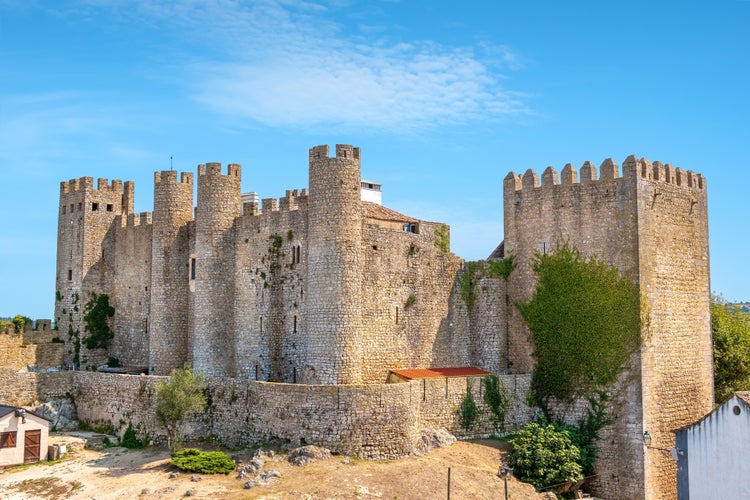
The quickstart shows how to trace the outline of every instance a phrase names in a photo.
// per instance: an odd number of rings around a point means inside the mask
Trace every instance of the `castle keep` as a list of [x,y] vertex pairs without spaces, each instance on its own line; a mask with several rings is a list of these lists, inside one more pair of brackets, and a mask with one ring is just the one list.
[[[504,240],[490,259],[514,255],[518,266],[508,277],[472,275],[475,297],[470,301],[463,297],[457,280],[469,267],[449,250],[449,228],[441,223],[421,221],[361,198],[360,149],[338,144],[333,157],[326,145],[309,150],[309,189],[288,190],[283,198],[256,200],[240,193],[241,166],[210,163],[198,167],[197,175],[167,171],[155,173],[153,213],[133,213],[134,183],[85,178],[61,182],[55,315],[70,363],[76,355],[82,366],[95,366],[114,356],[124,365],[148,367],[150,374],[163,375],[187,362],[210,378],[232,378],[232,387],[256,381],[288,383],[291,391],[311,390],[287,401],[290,413],[297,401],[309,401],[314,391],[333,406],[343,422],[366,418],[358,413],[361,403],[342,406],[341,387],[352,401],[373,400],[383,426],[439,422],[457,433],[454,408],[441,413],[428,405],[430,394],[454,397],[447,380],[443,388],[424,383],[418,398],[413,389],[381,389],[390,369],[469,366],[499,374],[529,374],[533,368],[531,335],[513,304],[530,299],[536,286],[531,267],[535,252],[546,252],[567,241],[586,254],[600,257],[640,284],[643,300],[643,346],[615,390],[622,403],[614,424],[603,429],[596,485],[605,498],[669,498],[676,495],[675,464],[667,454],[644,448],[642,437],[646,429],[661,449],[675,445],[671,430],[696,420],[711,409],[713,399],[709,302],[709,274],[706,181],[700,174],[632,156],[621,167],[607,159],[598,169],[588,161],[578,171],[569,163],[559,173],[550,166],[540,176],[531,169],[520,175],[511,172],[504,180]],[[83,308],[92,293],[106,293],[115,309],[114,337],[108,350],[87,351],[80,341],[84,335]],[[406,451],[415,437],[412,430],[396,432]],[[272,390],[264,385],[253,385],[245,394]],[[281,399],[287,384],[272,384]],[[382,405],[385,390],[391,411]],[[329,439],[317,429],[317,441]],[[367,456],[384,456],[368,448]]]

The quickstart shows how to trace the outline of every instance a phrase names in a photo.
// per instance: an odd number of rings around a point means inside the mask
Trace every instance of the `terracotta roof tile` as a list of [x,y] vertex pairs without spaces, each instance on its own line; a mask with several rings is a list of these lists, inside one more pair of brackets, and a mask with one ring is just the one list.
[[373,219],[387,221],[400,222],[404,223],[419,222],[419,220],[405,215],[373,202],[362,201],[365,211],[365,217]]
[[446,368],[438,368],[402,369],[390,370],[390,372],[402,379],[407,381],[415,379],[440,378],[445,377],[462,377],[483,376],[492,375],[492,373],[471,367],[448,367]]

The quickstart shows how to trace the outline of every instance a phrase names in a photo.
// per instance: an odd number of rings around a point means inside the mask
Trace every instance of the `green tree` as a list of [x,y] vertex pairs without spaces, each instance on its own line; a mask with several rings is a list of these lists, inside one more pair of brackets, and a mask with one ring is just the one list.
[[194,374],[188,363],[181,369],[173,369],[170,374],[169,380],[160,382],[157,386],[157,397],[155,415],[158,422],[166,429],[168,444],[171,451],[175,451],[179,446],[180,439],[179,428],[184,419],[190,415],[201,412],[206,405],[206,398],[204,394],[206,383],[201,373]]
[[716,402],[721,403],[731,396],[734,392],[750,390],[750,316],[738,306],[727,302],[719,296],[711,296],[711,323],[713,340],[714,385]]
[[21,333],[25,331],[27,325],[31,324],[34,321],[25,316],[21,315],[16,315],[11,321],[13,322],[14,328],[15,333]]
[[110,326],[109,319],[114,316],[115,310],[109,303],[109,296],[106,294],[98,294],[92,292],[90,300],[85,304],[83,317],[85,330],[89,335],[83,339],[84,343],[88,349],[103,348],[107,348],[110,340],[114,337],[114,332]]
[[551,424],[531,422],[514,434],[509,440],[511,447],[508,457],[508,463],[513,470],[514,475],[522,481],[530,483],[538,489],[546,488],[550,486],[579,481],[584,478],[580,462],[580,450],[572,442],[568,431],[557,427]]
[[594,257],[586,258],[575,248],[565,244],[555,252],[543,255],[538,253],[532,267],[539,281],[533,297],[529,302],[517,304],[523,318],[531,331],[535,349],[536,366],[532,375],[532,393],[545,411],[551,398],[568,403],[581,399],[591,399],[610,386],[626,366],[631,356],[640,347],[640,295],[638,286],[631,280],[620,277],[617,269]]

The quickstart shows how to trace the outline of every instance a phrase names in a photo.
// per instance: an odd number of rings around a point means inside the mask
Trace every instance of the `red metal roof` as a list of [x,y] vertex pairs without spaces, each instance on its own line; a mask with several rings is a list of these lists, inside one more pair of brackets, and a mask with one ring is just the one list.
[[444,377],[464,377],[487,376],[493,374],[473,367],[448,367],[446,368],[438,368],[402,369],[390,370],[390,372],[402,379],[408,381],[414,379],[439,378]]

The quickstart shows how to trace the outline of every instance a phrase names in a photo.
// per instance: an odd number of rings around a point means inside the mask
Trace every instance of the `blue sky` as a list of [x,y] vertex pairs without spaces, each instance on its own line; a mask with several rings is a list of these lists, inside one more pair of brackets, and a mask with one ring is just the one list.
[[80,0],[71,1],[0,0],[0,273],[0,315],[53,316],[57,212],[60,181],[85,176],[136,181],[136,211],[152,210],[153,172],[171,168],[194,172],[197,164],[213,161],[243,165],[243,191],[258,191],[261,197],[280,197],[286,189],[307,187],[307,150],[314,145],[344,143],[362,147],[362,176],[382,182],[385,205],[418,218],[450,223],[453,252],[470,261],[486,257],[502,239],[502,178],[510,171],[535,170],[614,158],[620,165],[630,153],[704,173],[708,183],[712,290],[731,300],[750,300],[745,253],[750,244],[749,176],[743,160],[748,136],[750,61],[750,1],[572,2],[319,1]]

